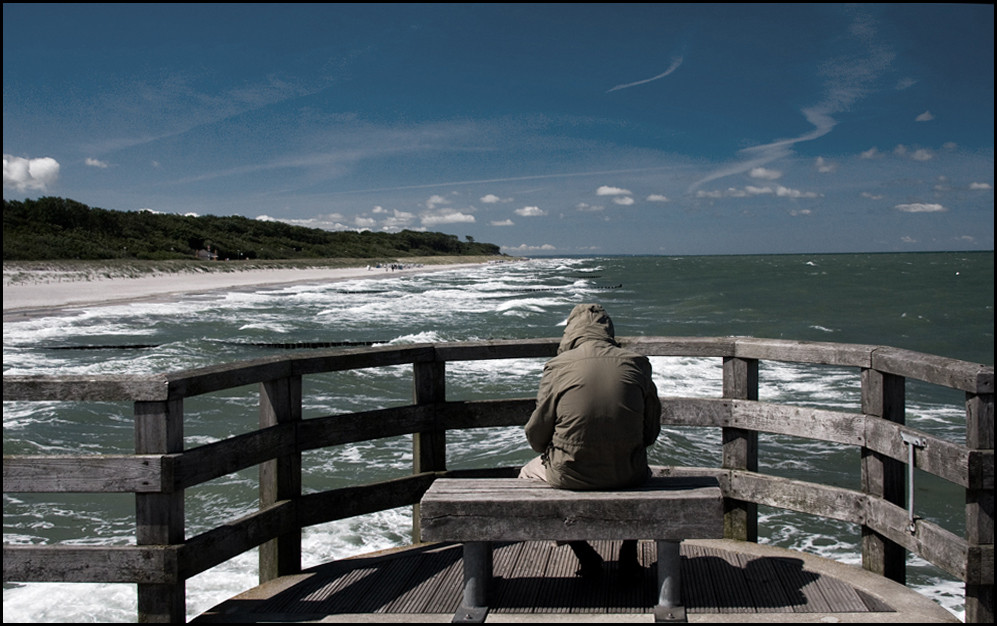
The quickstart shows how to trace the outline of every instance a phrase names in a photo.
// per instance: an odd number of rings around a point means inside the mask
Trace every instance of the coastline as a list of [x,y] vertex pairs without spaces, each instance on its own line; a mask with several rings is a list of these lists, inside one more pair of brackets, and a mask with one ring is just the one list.
[[[189,266],[185,268],[149,267],[134,273],[120,267],[116,271],[100,265],[82,266],[78,269],[63,265],[54,268],[4,264],[3,303],[3,317],[5,322],[46,315],[69,309],[117,304],[128,302],[171,299],[190,294],[239,289],[263,288],[289,284],[338,282],[346,280],[387,278],[408,274],[443,271],[476,266],[496,261],[495,257],[482,257],[479,261],[467,257],[421,257],[417,259],[400,259],[392,263],[336,265],[306,264],[283,267],[279,264],[241,268],[229,263],[212,266]],[[516,260],[508,257],[504,262]]]

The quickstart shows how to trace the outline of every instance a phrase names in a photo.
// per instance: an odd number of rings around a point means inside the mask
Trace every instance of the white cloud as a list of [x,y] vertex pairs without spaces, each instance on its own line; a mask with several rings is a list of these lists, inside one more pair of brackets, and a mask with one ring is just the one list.
[[576,205],[576,210],[583,212],[595,212],[604,210],[605,207],[601,205],[592,205],[583,202]]
[[806,192],[799,190],[778,186],[776,190],[776,194],[778,197],[799,198],[814,198],[818,197],[818,194],[814,192]]
[[909,203],[907,204],[900,204],[895,206],[896,209],[902,212],[913,213],[920,213],[943,212],[947,210],[944,206],[934,203]]
[[500,220],[490,221],[490,225],[499,227],[514,226],[514,222],[510,219]]
[[836,166],[828,162],[822,157],[817,157],[815,164],[815,167],[819,173],[830,173],[836,170]]
[[540,251],[551,251],[556,250],[556,247],[550,244],[544,244],[537,246],[533,246],[525,244],[522,244],[517,247],[503,246],[503,249],[509,250],[515,252],[519,252],[524,253]]
[[747,186],[744,191],[748,195],[763,195],[770,194],[774,193],[771,187],[763,187]]
[[865,151],[860,154],[860,158],[865,159],[870,159],[879,157],[880,153],[876,147],[873,147]]
[[442,196],[438,195],[433,195],[426,201],[426,205],[430,210],[434,210],[439,206],[444,205],[449,203],[449,200]]
[[436,226],[444,224],[467,223],[473,223],[476,221],[474,216],[455,210],[443,211],[421,216],[421,223],[425,226]]
[[751,169],[749,173],[750,177],[758,179],[769,180],[776,180],[782,176],[782,172],[762,167],[756,167]]
[[933,120],[934,118],[933,114],[930,113],[930,111],[926,111],[915,118],[915,121],[920,122],[925,122]]
[[645,199],[649,202],[667,202],[671,201],[664,195],[660,194],[651,194]]
[[[277,218],[267,215],[258,215],[255,219],[259,221],[268,222],[278,222],[310,228],[314,228],[332,231],[357,230],[356,226],[353,226],[343,223],[343,215],[336,213],[321,215],[311,218],[299,219]],[[355,218],[354,222],[358,222]]]
[[383,219],[381,225],[381,230],[391,231],[404,229],[412,224],[416,218],[415,214],[408,212],[396,210],[391,211],[390,215]]
[[718,190],[714,191],[698,191],[695,197],[716,199],[721,198],[743,198],[773,194],[778,197],[790,198],[794,199],[801,198],[814,198],[819,197],[819,194],[812,192],[807,192],[778,185],[774,189],[770,187],[763,187],[747,186],[742,189],[731,187],[722,191]]
[[487,204],[493,204],[505,202],[510,202],[512,199],[504,199],[494,194],[487,194],[479,199],[481,202]]
[[49,157],[35,158],[30,158],[17,157],[5,154],[3,158],[3,186],[14,189],[19,192],[32,191],[45,191],[58,180],[61,165],[54,159]]
[[992,190],[993,188],[991,184],[987,183],[982,183],[974,182],[969,185],[970,190]]
[[612,200],[613,203],[622,206],[628,206],[633,205],[635,201],[632,197],[628,196],[620,196],[622,197],[617,197]]
[[599,196],[631,195],[631,192],[628,190],[616,187],[606,186],[600,186],[595,193]]
[[902,144],[895,146],[894,155],[903,158],[908,157],[914,160],[921,161],[927,161],[932,159],[933,155],[931,151],[923,148],[911,150],[908,146]]
[[546,215],[546,212],[536,206],[527,206],[516,210],[515,214],[525,217],[533,217],[542,216]]
[[100,168],[105,169],[109,167],[108,163],[95,158],[86,158],[84,163],[88,166]]

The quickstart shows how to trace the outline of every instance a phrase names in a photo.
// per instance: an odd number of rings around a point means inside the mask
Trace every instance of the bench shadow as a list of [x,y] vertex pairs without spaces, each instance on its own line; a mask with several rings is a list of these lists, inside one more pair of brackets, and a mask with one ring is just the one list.
[[[264,599],[233,599],[193,621],[286,622],[316,620],[328,615],[373,613],[452,614],[460,607],[463,581],[462,548],[459,544],[429,544],[398,552],[350,558],[323,564],[307,570],[299,581]],[[623,578],[617,568],[618,541],[591,542],[605,560],[602,576],[594,581],[575,576],[576,562],[568,546],[554,547],[553,542],[504,542],[494,544],[495,573],[489,601],[491,612],[574,613],[598,612],[637,613],[651,612],[657,602],[656,557],[653,542],[641,542],[640,561],[643,566],[637,578]],[[806,570],[801,559],[789,557],[753,557],[717,549],[682,554],[682,596],[686,611],[702,613],[855,612],[892,610],[841,581]]]

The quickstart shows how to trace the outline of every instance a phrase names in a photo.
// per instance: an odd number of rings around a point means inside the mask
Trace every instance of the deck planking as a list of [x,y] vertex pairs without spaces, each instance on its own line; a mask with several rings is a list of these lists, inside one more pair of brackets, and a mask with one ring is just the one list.
[[[411,548],[345,559],[318,566],[299,576],[285,578],[237,597],[196,619],[201,622],[313,621],[351,615],[452,615],[458,610],[462,594],[462,550],[460,544],[422,544]],[[710,615],[829,614],[896,614],[898,621],[905,621],[888,602],[842,578],[805,567],[803,559],[790,556],[765,556],[726,548],[727,543],[689,541],[682,544],[682,595],[687,613],[708,620]],[[489,609],[493,615],[530,614],[542,620],[544,615],[650,614],[657,601],[654,542],[641,541],[638,557],[644,569],[639,581],[623,581],[616,572],[619,541],[595,541],[591,543],[606,561],[603,576],[597,581],[586,581],[574,575],[577,565],[570,548],[545,541],[495,543],[494,554],[494,578]],[[934,605],[944,615],[935,620],[921,606],[917,613],[921,621],[945,621],[946,611]],[[896,604],[904,607],[909,597]]]

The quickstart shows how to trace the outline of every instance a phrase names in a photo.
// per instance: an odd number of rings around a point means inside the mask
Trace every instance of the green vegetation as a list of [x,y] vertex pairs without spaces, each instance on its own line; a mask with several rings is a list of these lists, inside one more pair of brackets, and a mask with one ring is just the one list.
[[151,260],[192,259],[207,253],[221,260],[256,260],[354,258],[359,259],[391,259],[411,257],[501,255],[498,245],[475,242],[470,236],[463,242],[454,235],[430,232],[403,231],[396,233],[334,232],[236,216],[227,217],[207,216],[193,217],[144,211],[130,212],[92,208],[72,200],[52,197],[44,197],[37,200],[3,201],[3,261],[140,259]]

